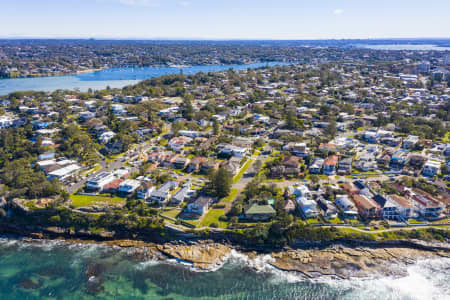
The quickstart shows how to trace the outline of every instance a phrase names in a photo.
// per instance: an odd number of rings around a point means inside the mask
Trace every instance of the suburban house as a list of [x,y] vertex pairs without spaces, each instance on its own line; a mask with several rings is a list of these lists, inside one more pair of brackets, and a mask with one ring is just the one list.
[[[390,219],[390,216],[394,215],[394,218],[397,213],[401,220],[406,220],[413,216],[414,208],[410,200],[404,197],[400,196],[393,194],[395,195],[387,195],[386,197],[391,203],[395,204],[395,209],[389,208],[389,206],[388,205],[388,210],[383,209],[383,218],[387,218]],[[393,214],[392,213],[391,215],[392,211],[394,211]]]
[[225,167],[229,173],[233,176],[236,176],[241,168],[241,163],[240,165],[241,159],[238,157],[232,157],[225,163]]
[[323,198],[322,198],[317,201],[317,202],[319,206],[323,211],[323,216],[332,219],[336,218],[338,215],[338,211],[335,205],[330,201]]
[[175,151],[181,151],[184,147],[184,146],[192,141],[192,139],[188,137],[182,136],[178,137],[175,137],[171,139],[168,143],[169,148]]
[[183,186],[179,191],[175,193],[171,200],[171,203],[176,204],[180,204],[185,201],[186,198],[188,198],[190,190],[190,187],[188,186]]
[[104,186],[102,191],[106,193],[117,193],[118,191],[119,186],[123,181],[122,179],[118,178],[109,183]]
[[297,170],[293,173],[298,173],[300,172],[299,167],[300,161],[301,163],[301,158],[296,156],[289,156],[291,157],[285,156],[283,159],[281,164],[287,169],[293,169]]
[[403,166],[407,161],[409,155],[409,151],[400,149],[393,154],[391,158],[391,164],[395,166]]
[[219,168],[220,164],[218,161],[208,160],[203,163],[202,163],[200,171],[202,173],[207,174],[212,170],[216,170]]
[[79,165],[75,164],[71,164],[61,168],[48,173],[48,179],[51,180],[55,178],[61,180],[63,180],[69,177],[77,175],[81,168]]
[[353,195],[359,193],[359,189],[352,183],[343,183],[345,184],[341,184],[341,188],[347,192],[348,194]]
[[226,145],[220,150],[219,154],[223,156],[234,156],[242,158],[243,157],[248,153],[248,149],[246,148],[236,146],[232,145]]
[[245,218],[248,219],[256,221],[265,221],[270,219],[274,217],[276,213],[275,209],[270,205],[260,205],[257,203],[253,203],[245,212]]
[[426,161],[427,159],[427,158],[421,155],[413,154],[414,155],[410,155],[408,164],[412,167],[416,169],[421,169]]
[[321,172],[324,161],[324,159],[320,158],[316,158],[312,163],[309,168],[309,172],[313,174],[320,174]]
[[150,198],[151,194],[155,189],[155,187],[149,182],[147,182],[143,184],[137,192],[137,197],[140,199],[146,199]]
[[419,213],[423,216],[427,218],[432,218],[432,219],[441,217],[445,209],[445,205],[439,201],[434,197],[428,193],[419,189],[413,189],[410,193],[411,198],[418,209]]
[[323,174],[328,175],[333,175],[335,174],[338,161],[338,157],[335,155],[331,155],[324,161],[323,166]]
[[170,200],[171,196],[170,190],[171,191],[178,187],[178,182],[174,181],[168,181],[159,188],[151,193],[150,200],[151,201],[156,202],[161,205],[161,204],[165,204]]
[[173,163],[173,166],[177,169],[183,169],[189,164],[190,160],[190,159],[182,157],[177,157]]
[[404,139],[402,144],[402,148],[409,149],[413,148],[419,141],[419,137],[414,135],[409,135],[408,137]]
[[347,195],[338,195],[336,198],[335,202],[337,206],[341,209],[346,217],[351,217],[353,218],[357,216],[358,214],[357,210],[354,204],[349,198]]
[[363,195],[355,194],[354,196],[353,194],[353,199],[357,207],[360,214],[365,218],[374,218],[378,217],[379,209],[379,207],[375,201],[366,197]]
[[185,130],[181,130],[178,132],[179,136],[184,136],[192,138],[201,137],[202,135],[202,133],[198,131]]
[[207,160],[207,158],[203,157],[196,157],[192,159],[191,160],[188,167],[188,172],[196,172],[200,171],[201,168],[203,163],[205,163]]
[[422,175],[430,177],[437,175],[440,169],[441,163],[438,161],[432,160],[428,160],[425,164],[422,170]]
[[313,199],[312,201],[312,196],[309,190],[305,185],[301,185],[301,186],[296,187],[294,191],[294,195],[296,196],[296,201],[298,206],[300,210],[305,216],[306,218],[310,218],[317,217],[319,213],[318,209],[317,208],[317,204]]
[[128,179],[124,181],[119,185],[118,192],[125,195],[129,195],[136,191],[141,185],[141,182],[137,180],[132,179]]
[[187,207],[187,211],[201,216],[202,215],[208,210],[210,206],[213,202],[213,198],[204,196],[201,196],[198,198],[193,202],[188,204]]
[[340,159],[337,173],[340,174],[351,174],[352,170],[352,163],[353,161],[351,157],[347,157],[349,158],[344,158]]
[[102,191],[104,186],[110,183],[116,179],[116,178],[112,173],[106,172],[101,172],[95,176],[91,179],[87,181],[86,186],[86,190]]
[[309,156],[309,151],[306,145],[306,143],[295,143],[291,149],[291,153],[296,156],[303,157]]

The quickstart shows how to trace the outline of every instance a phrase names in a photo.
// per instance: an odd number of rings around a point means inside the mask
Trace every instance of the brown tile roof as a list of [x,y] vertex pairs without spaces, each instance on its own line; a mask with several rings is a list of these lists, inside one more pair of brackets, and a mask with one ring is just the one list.
[[404,197],[400,196],[393,194],[395,195],[388,195],[390,199],[391,199],[397,203],[399,205],[406,209],[410,209],[414,207],[413,206],[410,200]]
[[374,207],[377,208],[378,208],[378,204],[374,201],[370,199],[369,199],[362,195],[356,194],[357,195],[353,195],[354,202],[355,202],[357,206],[361,208],[361,209],[368,210]]

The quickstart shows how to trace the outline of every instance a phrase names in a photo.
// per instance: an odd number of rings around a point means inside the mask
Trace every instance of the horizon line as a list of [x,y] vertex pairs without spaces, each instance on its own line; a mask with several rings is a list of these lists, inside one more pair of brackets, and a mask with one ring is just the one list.
[[381,37],[373,38],[369,37],[349,38],[304,38],[294,39],[272,38],[213,38],[191,37],[111,37],[106,36],[100,37],[76,36],[22,36],[18,35],[16,36],[0,36],[0,40],[59,40],[63,39],[70,40],[106,40],[139,41],[327,41],[331,40],[335,41],[356,40],[437,40],[441,39],[446,40],[450,40],[450,37]]

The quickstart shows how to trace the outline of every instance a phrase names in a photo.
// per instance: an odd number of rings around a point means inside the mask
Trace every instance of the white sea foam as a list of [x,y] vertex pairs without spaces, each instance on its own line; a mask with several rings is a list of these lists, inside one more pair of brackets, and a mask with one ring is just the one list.
[[[349,298],[356,297],[359,299],[404,299],[430,300],[450,300],[450,259],[446,258],[436,258],[418,261],[418,262],[407,267],[407,275],[394,277],[390,276],[374,278],[366,278],[360,279],[354,278],[347,280],[340,280],[338,281],[328,280],[324,281],[333,288],[350,291]],[[352,294],[357,292],[357,295]]]
[[149,267],[151,267],[162,263],[162,261],[154,259],[152,259],[147,261],[146,261],[136,264],[136,269],[141,270],[143,270]]

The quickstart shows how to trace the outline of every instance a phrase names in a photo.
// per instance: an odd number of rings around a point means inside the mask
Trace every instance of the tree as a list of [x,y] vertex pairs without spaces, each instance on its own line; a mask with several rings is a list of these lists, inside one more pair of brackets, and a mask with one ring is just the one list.
[[193,96],[189,94],[188,94],[184,96],[184,100],[183,107],[184,105],[183,111],[182,113],[184,118],[188,120],[192,120],[194,116],[194,109],[192,105]]
[[326,129],[326,134],[332,138],[334,138],[337,132],[337,128],[336,121],[333,117],[329,122],[328,127]]
[[212,173],[211,178],[211,186],[213,190],[215,195],[220,198],[221,198],[225,197],[229,195],[231,191],[231,187],[232,179],[231,174],[224,168],[226,167],[221,166],[217,171]]
[[220,125],[218,121],[216,120],[218,119],[214,119],[213,124],[213,133],[216,137],[217,136],[220,134]]
[[297,118],[293,110],[289,110],[285,116],[286,126],[289,129],[298,129],[303,128],[304,124],[303,125],[303,120]]
[[181,122],[174,122],[176,123],[172,123],[171,130],[171,131],[173,135],[177,135],[179,131],[183,129],[183,123]]
[[320,180],[319,176],[315,175],[311,175],[310,177],[311,183],[312,181],[314,185],[315,184],[319,183]]

